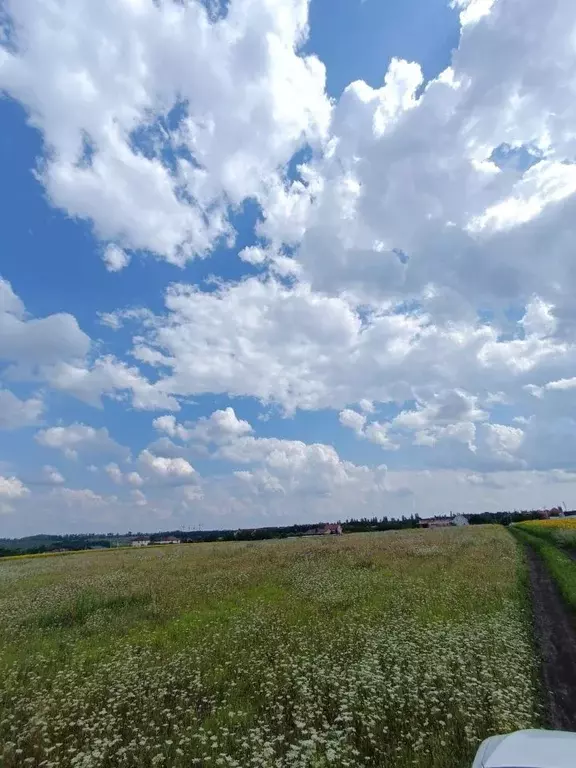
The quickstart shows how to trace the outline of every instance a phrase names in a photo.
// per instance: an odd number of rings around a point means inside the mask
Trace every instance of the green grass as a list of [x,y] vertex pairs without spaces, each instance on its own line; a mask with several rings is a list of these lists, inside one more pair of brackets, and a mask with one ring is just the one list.
[[235,768],[351,768],[361,765],[394,768],[469,768],[479,740],[492,733],[540,724],[521,550],[501,526],[460,529],[362,534],[339,537],[247,543],[220,543],[149,549],[85,552],[76,556],[0,561],[0,714],[0,766],[10,768],[24,765],[69,768],[224,766]]
[[511,532],[517,539],[530,546],[539,553],[557,584],[565,600],[576,610],[576,564],[557,544],[554,538],[540,533],[536,534],[536,526],[528,528],[518,524],[510,527]]
[[558,525],[549,526],[545,520],[543,523],[524,523],[516,524],[512,527],[526,532],[531,535],[562,549],[569,549],[576,550],[576,528],[564,528]]

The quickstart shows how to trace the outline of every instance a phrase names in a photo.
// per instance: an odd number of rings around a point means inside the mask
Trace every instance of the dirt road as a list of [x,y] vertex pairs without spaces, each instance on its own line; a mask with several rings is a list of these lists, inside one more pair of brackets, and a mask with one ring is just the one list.
[[563,730],[576,730],[576,618],[564,602],[557,587],[543,561],[531,548],[527,546],[527,551],[533,606],[533,616],[536,644],[541,660],[541,677],[548,723],[548,727]]

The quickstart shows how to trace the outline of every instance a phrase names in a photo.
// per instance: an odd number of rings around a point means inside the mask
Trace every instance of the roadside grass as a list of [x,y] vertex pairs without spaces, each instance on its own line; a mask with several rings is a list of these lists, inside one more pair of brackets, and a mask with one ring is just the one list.
[[34,766],[50,768],[185,767],[276,768],[409,768],[468,768],[479,741],[489,734],[540,725],[540,712],[525,587],[526,571],[522,551],[499,525],[463,529],[378,533],[266,542],[204,544],[151,549],[86,552],[76,556],[0,561],[0,765],[4,768]]
[[511,533],[520,541],[530,546],[537,551],[544,561],[558,586],[565,600],[576,610],[576,564],[562,549],[555,538],[549,535],[547,530],[543,536],[542,529],[535,526],[529,527],[522,523],[510,526]]
[[528,521],[523,523],[515,524],[513,528],[518,528],[526,531],[533,536],[538,537],[560,548],[576,550],[576,518],[555,518],[557,519]]

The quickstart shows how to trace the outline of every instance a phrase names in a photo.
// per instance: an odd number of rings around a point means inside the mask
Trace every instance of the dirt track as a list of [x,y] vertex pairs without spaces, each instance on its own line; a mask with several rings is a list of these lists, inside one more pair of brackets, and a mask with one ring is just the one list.
[[576,730],[576,620],[572,612],[567,608],[552,578],[542,560],[531,548],[527,547],[527,551],[533,606],[533,618],[537,649],[541,658],[541,677],[545,703],[548,727],[563,730]]

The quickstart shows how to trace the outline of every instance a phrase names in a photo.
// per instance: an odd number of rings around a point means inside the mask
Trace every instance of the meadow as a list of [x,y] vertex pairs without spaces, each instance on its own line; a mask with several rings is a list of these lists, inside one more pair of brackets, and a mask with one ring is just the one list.
[[540,711],[524,579],[526,575],[522,550],[502,526],[480,526],[472,528],[363,534],[249,543],[219,543],[91,552],[68,556],[0,561],[0,765],[90,768],[114,766],[218,766],[234,768],[351,768],[357,766],[469,768],[477,745],[486,735],[540,724]]

